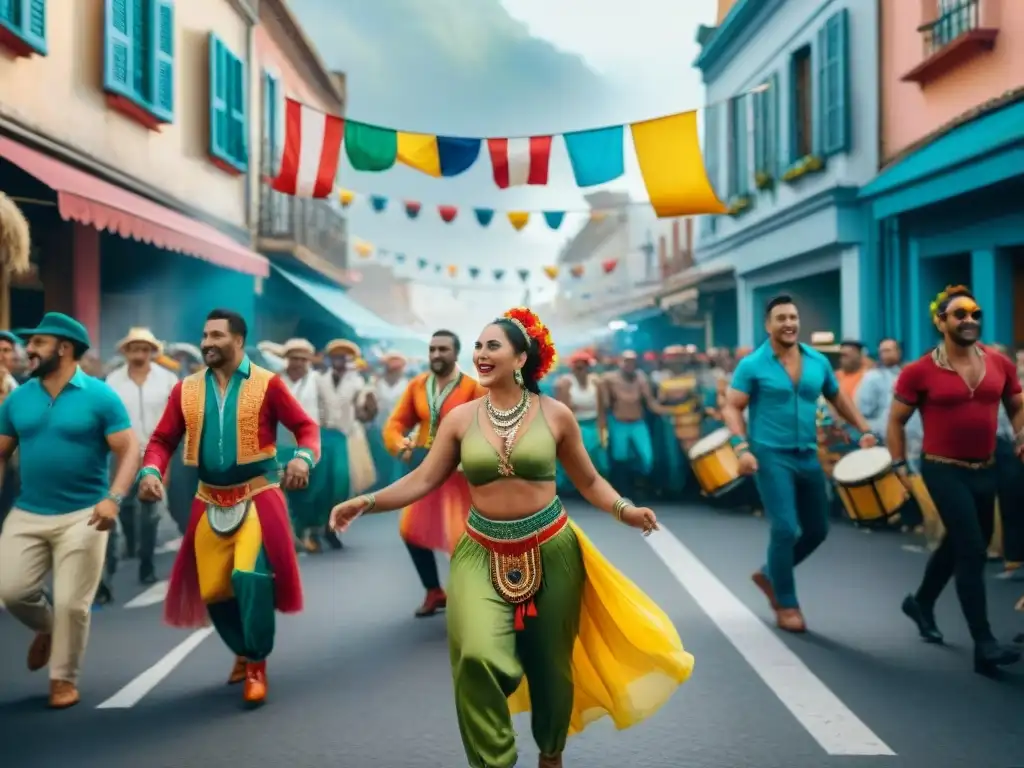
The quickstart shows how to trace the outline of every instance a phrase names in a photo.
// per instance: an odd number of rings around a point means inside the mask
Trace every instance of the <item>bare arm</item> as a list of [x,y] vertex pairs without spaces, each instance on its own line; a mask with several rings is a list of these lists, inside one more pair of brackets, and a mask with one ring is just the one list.
[[560,434],[558,442],[558,458],[574,486],[590,504],[610,514],[614,514],[614,505],[621,496],[596,470],[584,446],[579,426],[572,414],[566,407],[551,407],[546,413],[555,415],[553,419]]
[[900,464],[906,462],[906,437],[905,432],[906,424],[915,412],[916,407],[908,404],[898,398],[894,398],[890,412],[887,428],[886,441],[886,446],[895,464]]
[[833,396],[827,398],[840,417],[848,423],[853,425],[858,430],[863,433],[869,433],[871,430],[870,426],[850,398],[840,390],[837,390]]
[[127,496],[132,490],[140,462],[140,445],[133,429],[130,428],[106,435],[106,440],[111,452],[116,456],[116,467],[113,479],[110,485],[110,492],[118,496]]
[[646,376],[642,376],[640,380],[640,390],[643,398],[648,409],[652,412],[660,415],[664,415],[668,413],[668,409],[660,403],[654,394],[649,380]]
[[402,508],[422,498],[443,484],[456,469],[460,460],[460,437],[466,413],[475,412],[476,403],[470,403],[458,407],[442,419],[437,433],[424,461],[415,469],[394,483],[374,494],[374,512],[385,512]]
[[722,410],[722,418],[730,432],[737,437],[746,440],[746,426],[743,414],[749,405],[750,399],[749,395],[731,387],[726,390],[725,401]]
[[18,447],[18,442],[16,438],[8,435],[4,435],[0,434],[0,464],[6,463],[7,461]]
[[555,388],[555,399],[567,406],[571,408],[572,404],[570,392],[570,382],[567,376],[559,379]]

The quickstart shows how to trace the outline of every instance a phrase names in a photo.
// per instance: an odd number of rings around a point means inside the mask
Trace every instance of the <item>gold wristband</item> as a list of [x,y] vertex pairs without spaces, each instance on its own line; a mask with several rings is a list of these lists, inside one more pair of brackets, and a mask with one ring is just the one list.
[[616,519],[621,522],[623,513],[627,507],[635,506],[631,499],[621,497],[613,504],[613,513]]
[[366,505],[365,509],[363,510],[363,514],[371,513],[375,509],[376,505],[376,500],[374,494],[369,493],[362,496],[362,497]]

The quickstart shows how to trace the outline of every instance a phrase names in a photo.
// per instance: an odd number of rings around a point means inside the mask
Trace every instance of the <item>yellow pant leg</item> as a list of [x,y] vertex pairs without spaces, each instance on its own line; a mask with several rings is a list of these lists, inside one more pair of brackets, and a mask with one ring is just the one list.
[[233,568],[238,571],[249,572],[256,570],[257,563],[261,553],[263,544],[261,527],[258,515],[254,504],[250,502],[249,509],[245,520],[240,528],[233,534],[234,546]]
[[234,568],[236,534],[230,537],[223,537],[215,533],[204,513],[198,524],[195,537],[195,544],[198,578],[201,596],[205,603],[219,602],[230,599],[234,596],[231,579]]

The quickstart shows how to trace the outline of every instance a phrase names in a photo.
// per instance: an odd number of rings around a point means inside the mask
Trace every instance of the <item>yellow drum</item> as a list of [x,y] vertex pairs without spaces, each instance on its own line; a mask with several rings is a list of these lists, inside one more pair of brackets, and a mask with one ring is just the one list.
[[864,523],[882,522],[896,514],[909,498],[909,494],[893,468],[891,454],[883,447],[873,447],[854,451],[842,458],[834,467],[833,476],[837,491],[849,516],[856,521]]
[[702,415],[698,412],[677,412],[672,417],[676,438],[685,450],[689,451],[700,439],[701,423]]
[[704,495],[713,497],[722,495],[736,488],[745,479],[739,474],[738,458],[730,442],[731,434],[726,427],[713,432],[697,442],[689,451],[690,464]]

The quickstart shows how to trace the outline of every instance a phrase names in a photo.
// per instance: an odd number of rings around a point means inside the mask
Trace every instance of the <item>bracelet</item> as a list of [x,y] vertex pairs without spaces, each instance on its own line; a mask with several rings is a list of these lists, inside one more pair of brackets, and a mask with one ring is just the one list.
[[621,522],[623,513],[626,508],[635,506],[631,499],[623,497],[619,497],[613,505],[613,514],[617,521]]
[[897,470],[902,469],[907,467],[907,461],[904,459],[899,459],[897,460],[893,460],[891,466],[893,470]]
[[376,506],[376,502],[375,495],[371,493],[363,494],[362,498],[366,504],[366,508],[363,510],[363,514],[367,514],[372,512]]

